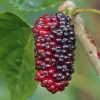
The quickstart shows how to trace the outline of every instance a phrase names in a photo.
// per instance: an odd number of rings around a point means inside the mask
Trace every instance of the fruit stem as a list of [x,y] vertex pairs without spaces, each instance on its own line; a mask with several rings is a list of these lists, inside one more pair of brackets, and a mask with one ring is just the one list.
[[[95,69],[100,79],[100,51],[97,44],[93,38],[91,34],[85,25],[83,20],[81,16],[80,15],[79,13],[78,15],[73,17],[72,22],[75,26],[75,29],[76,35],[80,41],[80,42],[87,54]],[[70,11],[74,11],[72,10],[75,9],[76,5],[75,4],[72,0],[67,0],[67,1],[59,5],[59,10],[60,12],[64,12],[65,14],[66,9],[69,9]],[[86,12],[90,11],[88,12],[92,11],[90,12],[100,13],[99,11],[95,10],[91,9],[93,10],[87,9],[88,10],[84,9],[86,10],[80,10],[83,11],[88,11]]]
[[83,12],[90,12],[98,14],[100,14],[100,11],[95,9],[85,8],[81,8],[83,9],[78,9],[72,14],[75,16],[80,13]]

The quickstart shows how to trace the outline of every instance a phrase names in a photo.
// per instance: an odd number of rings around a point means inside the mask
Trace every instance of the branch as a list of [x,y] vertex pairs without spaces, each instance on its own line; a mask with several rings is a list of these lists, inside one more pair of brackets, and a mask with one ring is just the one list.
[[[81,16],[78,14],[79,15],[75,16],[76,17],[72,19],[72,22],[75,26],[75,31],[76,35],[80,41],[89,58],[93,65],[100,79],[100,51],[97,44],[93,38],[91,34],[85,25],[83,20]],[[69,9],[70,11],[75,8],[75,3],[71,0],[69,0],[59,5],[59,11],[61,12],[65,12],[66,9]]]

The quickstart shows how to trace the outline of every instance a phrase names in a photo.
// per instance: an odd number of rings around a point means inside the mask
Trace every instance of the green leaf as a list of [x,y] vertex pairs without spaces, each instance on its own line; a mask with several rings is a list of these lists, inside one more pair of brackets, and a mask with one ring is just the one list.
[[25,23],[21,18],[11,12],[3,12],[5,13],[0,13],[0,71],[2,74],[7,84],[12,96],[12,100],[24,100],[28,97],[32,95],[35,90],[37,86],[37,82],[34,81],[35,70],[34,68],[33,45],[33,39],[30,26]]
[[15,7],[17,7],[21,10],[25,10],[30,11],[35,10],[44,9],[50,6],[54,6],[66,0],[6,0],[7,2],[7,3],[11,4]]

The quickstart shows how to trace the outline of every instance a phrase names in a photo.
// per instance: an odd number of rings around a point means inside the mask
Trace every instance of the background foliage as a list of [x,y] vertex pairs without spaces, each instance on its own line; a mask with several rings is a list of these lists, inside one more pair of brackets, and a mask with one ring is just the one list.
[[[18,20],[21,19],[17,16],[13,15],[9,17],[7,13],[5,17],[5,13],[1,14],[0,17],[0,57],[1,57],[4,51],[8,50],[8,48],[4,46],[8,44],[9,50],[9,51],[6,52],[9,54],[14,50],[13,55],[12,53],[6,62],[6,60],[0,59],[0,61],[2,60],[2,63],[0,62],[0,100],[11,100],[11,97],[9,89],[13,92],[16,88],[14,90],[14,86],[17,87],[13,84],[19,79],[17,77],[13,77],[17,72],[17,75],[21,67],[21,71],[19,74],[20,74],[21,79],[18,83],[22,83],[23,80],[25,83],[21,84],[19,85],[21,88],[20,93],[18,92],[14,95],[18,96],[12,100],[25,100],[26,96],[32,94],[34,95],[26,100],[62,100],[90,100],[100,100],[100,80],[97,75],[93,67],[87,57],[85,53],[78,40],[77,38],[77,45],[76,43],[77,48],[75,52],[76,56],[75,67],[74,65],[75,71],[75,72],[69,86],[63,92],[59,92],[53,95],[39,85],[37,86],[37,82],[34,82],[32,77],[27,77],[29,76],[33,76],[35,70],[33,69],[33,73],[32,73],[30,68],[33,68],[34,63],[32,60],[33,60],[32,52],[33,39],[31,35],[31,29],[28,25],[33,26],[34,21],[40,16],[47,13],[49,14],[53,14],[57,12],[58,12],[57,7],[56,5],[54,8],[48,7],[49,5],[48,4],[54,5],[59,3],[61,1],[65,1],[63,0],[15,0],[5,0],[8,4],[7,5],[4,1],[4,0],[0,0],[0,3],[4,2],[3,4],[0,4],[0,12],[2,12],[8,10],[13,12],[17,14],[27,22],[22,21],[24,20]],[[96,40],[100,47],[100,33],[99,35],[100,28],[99,30],[100,22],[100,16],[88,13],[82,13],[82,15],[87,26]],[[100,1],[98,0],[74,0],[77,5],[81,8],[93,8],[100,9]],[[1,38],[2,34],[7,35],[9,35],[14,29],[16,31],[20,30],[18,33],[16,38],[12,38],[16,36],[14,34],[9,37],[7,36],[6,40],[2,42],[1,43]],[[18,57],[18,58],[21,64],[23,60],[23,55],[24,57],[26,62],[23,63],[23,65],[19,65],[18,60],[15,64],[13,60],[13,58]],[[18,69],[14,69],[9,65],[13,63],[18,67]],[[31,61],[24,56],[32,55],[28,58],[31,58]],[[24,9],[26,9],[32,12],[28,12],[24,11]],[[7,39],[8,39],[14,42],[13,43],[9,43],[11,41],[7,41]],[[38,12],[31,11],[34,9],[35,10],[39,10]],[[44,10],[40,10],[40,8],[45,9],[47,6],[48,8]],[[16,48],[12,48],[13,46],[11,45],[16,45]],[[21,42],[16,41],[17,37]],[[34,1],[34,5],[32,5],[31,1]],[[18,52],[18,48],[21,47],[21,50],[19,51]],[[15,19],[18,23],[14,23]],[[10,60],[13,62],[7,63],[9,62],[8,60]],[[7,29],[3,31],[2,28],[3,28]],[[21,52],[25,52],[26,55],[25,55]],[[8,67],[3,66],[8,64]],[[29,81],[26,82],[25,81],[26,79],[29,80]],[[6,75],[7,73],[7,77],[3,77]],[[9,80],[9,76],[11,79],[13,80]],[[22,38],[20,40],[20,37],[24,37]],[[28,75],[23,75],[26,73]],[[22,39],[23,40],[25,41],[23,43]],[[26,40],[30,40],[29,42]],[[9,22],[10,20],[10,23],[6,23]],[[28,23],[29,25],[25,24]],[[27,91],[25,90],[30,89]],[[18,8],[13,8],[16,7]],[[18,10],[21,9],[22,9],[22,10]],[[14,26],[11,25],[13,24]],[[27,67],[30,66],[32,67]],[[8,72],[5,71],[7,70]]]

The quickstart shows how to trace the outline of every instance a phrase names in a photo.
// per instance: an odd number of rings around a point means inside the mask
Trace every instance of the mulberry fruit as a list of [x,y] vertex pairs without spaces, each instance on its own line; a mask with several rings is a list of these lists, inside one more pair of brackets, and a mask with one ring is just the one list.
[[42,87],[46,87],[46,89],[52,93],[56,93],[58,91],[62,91],[68,86],[69,82],[71,79],[72,73],[74,73],[74,71],[73,67],[75,58],[74,51],[76,48],[75,43],[76,41],[74,29],[74,25],[70,24],[71,20],[69,16],[65,16],[65,14],[59,12],[53,15],[43,15],[43,16],[38,18],[36,21],[32,30],[34,35],[35,47],[35,57],[36,67],[35,65],[36,70],[38,70],[36,74],[35,79],[36,80],[40,82]]

